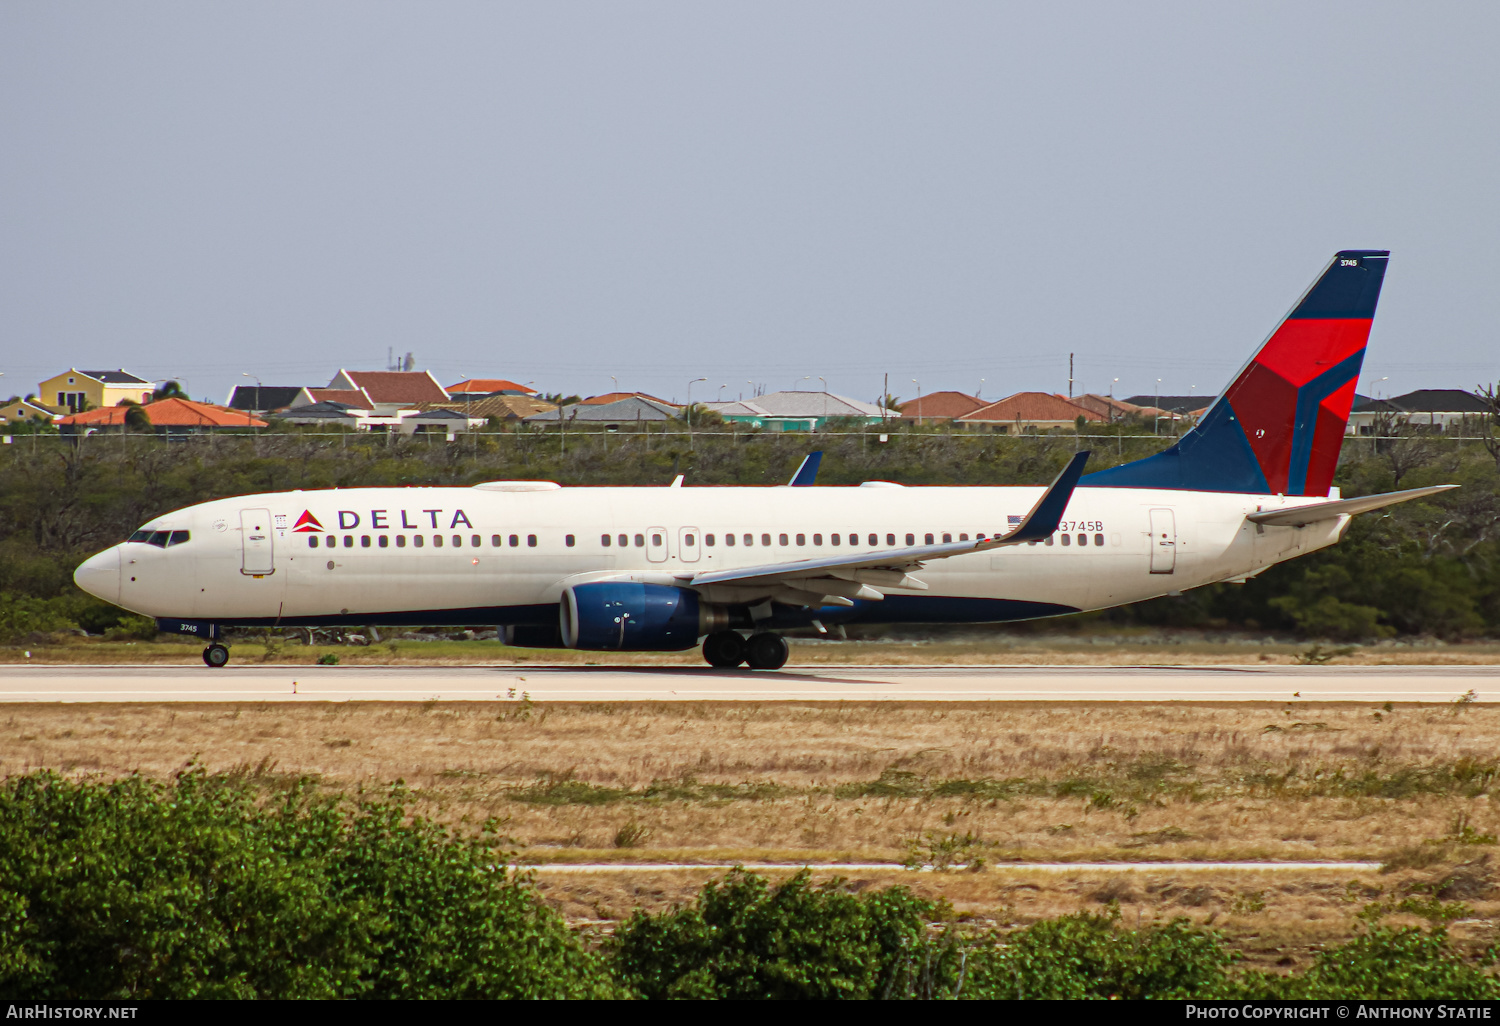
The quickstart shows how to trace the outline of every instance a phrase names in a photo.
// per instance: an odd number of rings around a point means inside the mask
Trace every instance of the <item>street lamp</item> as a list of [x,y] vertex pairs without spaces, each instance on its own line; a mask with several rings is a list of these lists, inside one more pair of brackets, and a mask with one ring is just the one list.
[[911,382],[917,385],[917,395],[915,401],[916,422],[919,426],[922,421],[921,413],[923,412],[920,403],[922,391],[919,380],[912,378]]
[[689,381],[687,387],[687,419],[690,444],[690,449],[692,446],[692,412],[691,389],[693,384],[707,381],[707,377],[700,377],[700,378]]
[[1156,411],[1154,416],[1153,435],[1159,435],[1159,426],[1161,410],[1159,405],[1160,395],[1160,387],[1162,379],[1158,378],[1156,382],[1155,403]]
[[242,372],[242,376],[248,377],[256,381],[257,386],[255,394],[254,409],[247,414],[247,428],[251,427],[251,422],[252,418],[250,413],[259,412],[260,408],[260,391],[262,387],[262,382],[258,377],[247,372]]

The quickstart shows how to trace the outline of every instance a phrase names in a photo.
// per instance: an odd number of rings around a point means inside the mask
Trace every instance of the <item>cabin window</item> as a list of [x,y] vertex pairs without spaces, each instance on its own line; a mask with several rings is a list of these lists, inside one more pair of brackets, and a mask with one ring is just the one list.
[[836,533],[830,534],[830,543],[835,546],[841,545],[841,536]]
[[1085,534],[1079,534],[1077,537],[1077,542],[1079,546],[1087,546],[1088,542],[1088,536]]
[[652,537],[651,542],[653,546],[660,546],[664,545],[662,535],[658,534],[653,534]]
[[344,548],[352,548],[354,545],[354,540],[352,535],[344,535]]
[[527,535],[527,543],[528,547],[537,547],[537,535]]
[[565,535],[565,545],[568,547],[575,547],[575,536],[571,534]]
[[481,547],[482,543],[481,536],[476,534],[471,537],[471,547]]
[[952,539],[951,533],[943,533],[942,538],[944,544],[951,543]]
[[[760,544],[764,547],[769,547],[771,544],[771,535],[768,533],[762,533]],[[785,544],[785,536],[782,536],[782,544]]]
[[796,545],[801,546],[805,546],[806,542],[806,536],[800,533],[795,536]]
[[887,546],[894,546],[896,543],[896,535],[892,533],[888,533],[886,536],[886,542]]
[[905,537],[905,545],[910,546],[915,545],[915,534],[908,533]]
[[628,547],[628,536],[624,534],[620,534],[617,539],[619,547]]
[[968,533],[960,533],[959,537],[959,541],[965,541],[969,540]]
[[384,548],[389,546],[389,537],[383,534],[378,537],[378,547]]
[[779,544],[784,547],[789,544],[788,534],[782,533],[779,536]]
[[1105,543],[1104,535],[1101,533],[1095,535],[1095,547],[1103,547]]
[[849,536],[849,545],[854,546],[858,545],[858,535],[851,533]]
[[704,542],[706,546],[711,547],[715,546],[715,535],[711,534],[707,534],[704,538]]
[[396,535],[396,547],[406,547],[406,535]]
[[611,546],[612,539],[610,535],[604,533],[601,537],[601,546],[606,548]]
[[500,535],[496,534],[492,536],[491,541],[492,547],[501,547],[502,543],[502,539]]
[[931,533],[925,533],[924,536],[924,545],[930,545],[934,544],[934,535]]
[[644,534],[634,534],[634,545],[639,548],[645,545]]
[[732,547],[736,544],[735,540],[735,536],[732,532],[725,535],[725,544]]
[[879,543],[879,538],[877,534],[872,533],[868,535],[868,545],[871,547],[877,547]]
[[433,547],[443,547],[443,537],[440,535],[433,535]]
[[508,536],[508,545],[511,547],[517,547],[519,544],[519,536],[514,534]]
[[695,545],[695,536],[690,534],[683,536],[683,545],[690,548]]
[[318,540],[318,536],[314,534],[309,534],[308,537],[309,548],[317,548],[319,543]]
[[458,548],[462,547],[463,543],[462,535],[454,535],[452,538],[452,543],[453,547]]
[[1045,539],[1044,545],[1048,546],[1052,546],[1054,543],[1054,537],[1050,535]]
[[420,535],[413,535],[412,540],[413,546],[419,548],[424,546],[424,538]]
[[371,546],[371,537],[366,535],[361,537],[360,542],[361,547],[367,548]]
[[1066,547],[1071,545],[1072,537],[1071,535],[1065,533],[1060,535],[1060,541],[1062,545]]
[[[813,536],[813,544],[816,546],[822,546],[822,535],[816,532]],[[799,544],[801,544],[801,538],[799,535]]]

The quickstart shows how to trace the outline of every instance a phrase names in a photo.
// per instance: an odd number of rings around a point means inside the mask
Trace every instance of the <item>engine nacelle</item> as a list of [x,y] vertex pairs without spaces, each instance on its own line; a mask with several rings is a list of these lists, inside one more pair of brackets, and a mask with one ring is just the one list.
[[723,608],[700,602],[697,594],[690,590],[664,585],[623,582],[593,582],[566,588],[560,600],[560,626],[563,644],[569,648],[597,650],[675,651],[694,647],[701,636],[728,627],[728,613]]

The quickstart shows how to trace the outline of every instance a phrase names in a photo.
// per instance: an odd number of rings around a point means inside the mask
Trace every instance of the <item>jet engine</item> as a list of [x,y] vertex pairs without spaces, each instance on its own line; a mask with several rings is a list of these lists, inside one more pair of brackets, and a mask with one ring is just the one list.
[[568,648],[599,650],[672,651],[694,648],[701,636],[728,628],[729,618],[726,608],[701,602],[692,590],[663,585],[622,582],[596,582],[568,587],[560,599],[560,626],[563,643]]

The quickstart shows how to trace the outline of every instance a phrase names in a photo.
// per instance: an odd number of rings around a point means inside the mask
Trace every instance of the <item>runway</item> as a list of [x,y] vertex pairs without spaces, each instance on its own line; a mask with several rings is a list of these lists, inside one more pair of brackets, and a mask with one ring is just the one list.
[[700,701],[1303,702],[1452,702],[1472,692],[1474,702],[1500,702],[1500,666],[1269,667],[1252,665],[1197,667],[1151,666],[1078,667],[996,666],[791,666],[775,673],[683,667],[629,667],[231,666],[220,669],[172,666],[46,666],[0,665],[0,702],[230,702],[461,701],[531,700],[538,702]]

